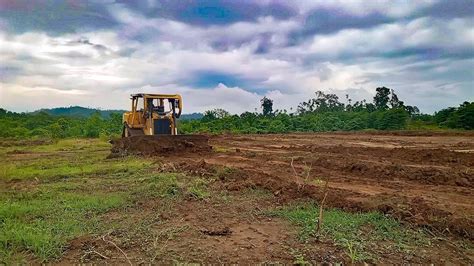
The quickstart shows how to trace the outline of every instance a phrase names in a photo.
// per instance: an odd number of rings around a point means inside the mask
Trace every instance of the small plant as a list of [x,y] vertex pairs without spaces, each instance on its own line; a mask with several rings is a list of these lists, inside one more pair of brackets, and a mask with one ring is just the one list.
[[208,183],[208,181],[200,178],[197,178],[193,180],[191,185],[188,189],[188,193],[193,197],[200,200],[207,198],[211,195],[210,194],[207,187]]
[[231,150],[231,149],[219,146],[213,146],[213,151],[219,153],[225,153],[233,150]]
[[294,159],[292,156],[290,165],[294,173],[294,175],[298,184],[298,190],[301,190],[305,188],[308,183],[309,185],[310,176],[312,168],[312,164],[309,165],[309,167],[305,161],[304,163],[303,170],[301,174],[299,174],[296,170],[294,166]]
[[296,265],[308,265],[311,264],[307,261],[306,260],[303,254],[297,250],[293,249],[291,249],[290,252],[293,256],[294,257],[293,264]]
[[[407,247],[414,246],[425,246],[429,242],[424,233],[407,228],[404,228],[395,220],[377,212],[361,213],[350,213],[335,209],[325,209],[325,226],[321,228],[320,236],[326,238],[331,239],[339,246],[345,249],[348,256],[353,262],[366,261],[374,258],[374,251],[373,247],[377,246],[379,242],[385,243],[390,242],[396,247],[404,247],[401,251],[410,251]],[[306,241],[311,237],[317,234],[316,227],[318,214],[320,209],[313,201],[309,203],[294,205],[272,211],[268,214],[283,217],[300,227],[299,237],[301,241]]]
[[237,169],[225,166],[223,167],[217,167],[215,171],[216,171],[215,175],[218,179],[223,180],[224,180],[228,177],[233,173],[236,171],[236,170]]

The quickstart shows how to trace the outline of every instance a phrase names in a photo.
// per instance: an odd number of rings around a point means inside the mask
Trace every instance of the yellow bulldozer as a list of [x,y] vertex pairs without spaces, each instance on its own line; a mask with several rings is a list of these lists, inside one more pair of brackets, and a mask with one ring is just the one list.
[[122,138],[117,140],[112,141],[112,152],[111,157],[134,154],[134,155],[159,156],[164,156],[175,153],[183,154],[187,152],[194,153],[208,152],[213,149],[209,144],[209,137],[205,135],[185,135],[179,134],[178,125],[178,119],[181,115],[183,107],[183,103],[181,95],[175,94],[158,94],[140,93],[131,95],[131,111],[123,113],[123,123]]
[[147,94],[142,93],[131,95],[132,104],[130,112],[125,112],[123,115],[123,125],[122,137],[138,136],[143,135],[177,135],[177,120],[180,116],[182,111],[182,97],[177,94]]

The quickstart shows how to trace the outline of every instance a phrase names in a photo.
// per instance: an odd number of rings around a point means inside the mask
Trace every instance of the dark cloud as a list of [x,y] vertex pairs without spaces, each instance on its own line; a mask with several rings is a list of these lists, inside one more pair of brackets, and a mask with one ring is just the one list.
[[15,66],[11,66],[4,65],[0,66],[0,81],[8,81],[14,78],[19,75],[22,71],[20,67]]
[[264,54],[268,53],[272,45],[270,40],[271,40],[272,35],[269,33],[265,34],[260,35],[258,41],[258,45],[255,51],[256,54]]
[[78,45],[76,44],[83,45],[87,45],[91,46],[95,49],[100,52],[107,51],[108,49],[107,47],[101,44],[97,44],[90,42],[90,40],[86,38],[79,38],[79,39],[68,42],[68,44],[73,45]]
[[76,32],[82,30],[91,30],[105,28],[110,28],[118,25],[116,21],[109,15],[106,5],[97,4],[84,1],[64,1],[60,0],[48,1],[27,1],[29,0],[9,1],[3,0],[0,6],[0,17],[7,21],[7,29],[14,32],[19,33],[34,31],[43,31],[54,35],[71,32]]
[[443,18],[468,17],[474,18],[474,0],[442,0],[415,13],[416,16],[427,16]]
[[48,54],[52,56],[57,57],[71,59],[90,59],[91,56],[90,55],[75,51],[72,51],[68,52],[49,52]]
[[436,47],[411,47],[413,48],[396,49],[387,52],[383,52],[376,54],[372,54],[372,56],[384,57],[388,59],[393,58],[411,57],[415,57],[423,61],[427,60],[450,59],[463,59],[474,58],[474,49],[458,48],[460,49],[444,49]]
[[309,12],[305,17],[302,24],[301,29],[290,33],[290,44],[295,45],[309,37],[316,35],[330,34],[346,29],[361,29],[370,28],[381,24],[393,22],[394,19],[383,14],[374,12],[364,16],[359,16],[345,12],[339,9],[329,8],[318,8]]

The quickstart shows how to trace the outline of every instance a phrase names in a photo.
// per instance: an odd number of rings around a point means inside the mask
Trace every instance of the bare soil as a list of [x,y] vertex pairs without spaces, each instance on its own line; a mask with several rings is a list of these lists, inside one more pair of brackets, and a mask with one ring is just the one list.
[[112,141],[113,146],[109,158],[120,156],[133,155],[143,155],[147,156],[154,155],[167,155],[173,153],[191,152],[195,153],[202,152],[211,152],[211,147],[208,142],[209,140],[207,136],[203,135],[179,135],[175,136],[167,135],[155,135],[153,136],[134,136],[126,138],[117,139]]
[[[138,222],[148,221],[152,232],[128,234],[116,231],[104,237],[86,236],[73,240],[60,263],[94,262],[127,263],[127,259],[113,243],[122,248],[132,263],[147,263],[151,261],[159,263],[172,263],[176,261],[207,263],[243,263],[272,262],[293,263],[299,253],[310,262],[351,262],[346,251],[330,242],[314,241],[303,243],[297,240],[295,228],[282,219],[262,215],[262,211],[300,200],[310,199],[321,200],[323,196],[323,184],[328,181],[329,190],[325,205],[353,212],[376,210],[392,216],[411,227],[424,227],[434,235],[446,237],[427,248],[410,255],[395,251],[378,258],[378,262],[398,264],[403,261],[415,263],[448,262],[458,264],[469,264],[473,262],[472,254],[467,254],[451,241],[465,240],[471,243],[474,238],[474,138],[472,134],[400,133],[345,133],[262,135],[226,135],[210,136],[209,142],[214,151],[190,150],[169,153],[164,157],[157,157],[156,172],[184,172],[194,176],[219,176],[218,180],[211,184],[212,196],[205,200],[190,199],[169,204],[159,199],[152,201],[142,202],[125,212],[109,213],[104,219],[112,221],[132,220]],[[269,190],[269,195],[255,197],[247,193],[256,189]],[[294,174],[308,171],[308,175]]]
[[[216,136],[211,138],[211,144],[223,151],[210,155],[205,159],[206,163],[222,165],[239,169],[246,175],[229,184],[230,189],[242,186],[262,186],[279,194],[282,199],[310,196],[321,200],[321,188],[296,177],[290,164],[293,157],[295,169],[300,172],[311,166],[310,180],[328,180],[331,191],[326,202],[331,206],[351,210],[378,210],[389,214],[406,222],[427,227],[438,232],[474,239],[474,137],[470,135],[453,136],[449,135],[415,136],[350,133],[344,134],[331,134],[253,135],[249,136]],[[305,187],[302,191],[295,183]]]

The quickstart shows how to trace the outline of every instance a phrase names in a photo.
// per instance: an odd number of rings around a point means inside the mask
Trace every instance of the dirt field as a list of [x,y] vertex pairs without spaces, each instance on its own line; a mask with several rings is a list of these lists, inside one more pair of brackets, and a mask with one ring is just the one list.
[[[1,155],[12,167],[4,166],[0,180],[4,194],[0,198],[6,207],[0,211],[6,222],[0,225],[0,238],[3,248],[4,261],[76,263],[80,262],[147,263],[197,262],[202,263],[300,263],[341,262],[418,263],[445,262],[472,264],[474,260],[473,246],[474,232],[474,134],[392,133],[329,133],[323,134],[249,135],[229,135],[211,136],[212,152],[184,153],[144,158],[128,157],[106,159],[111,146],[96,140],[71,140],[57,144],[44,143],[3,145],[5,151]],[[32,222],[39,230],[45,226],[45,232],[59,232],[60,237],[46,234],[42,240],[16,239],[15,231],[28,229]],[[59,205],[55,213],[49,214],[41,208],[29,210],[36,215],[29,216],[18,211],[20,204],[35,205],[39,201]],[[314,230],[321,202],[326,191],[321,234]],[[10,229],[8,219],[25,224],[24,228]],[[70,205],[78,206],[81,211],[74,212]],[[72,219],[57,221],[58,216]],[[52,245],[44,250],[41,245]]]
[[474,135],[458,136],[443,135],[433,136],[411,136],[356,134],[295,134],[297,135],[235,136],[220,136],[212,139],[212,143],[216,149],[226,151],[204,158],[207,163],[231,166],[243,170],[250,177],[239,186],[252,183],[282,194],[282,197],[298,197],[303,191],[293,191],[293,182],[303,185],[306,181],[296,177],[290,164],[293,157],[296,171],[302,171],[304,166],[311,167],[309,184],[303,192],[313,197],[321,198],[321,194],[310,182],[315,179],[328,180],[331,191],[327,203],[332,206],[345,209],[360,210],[378,210],[408,222],[442,232],[446,232],[473,239],[474,235]]

